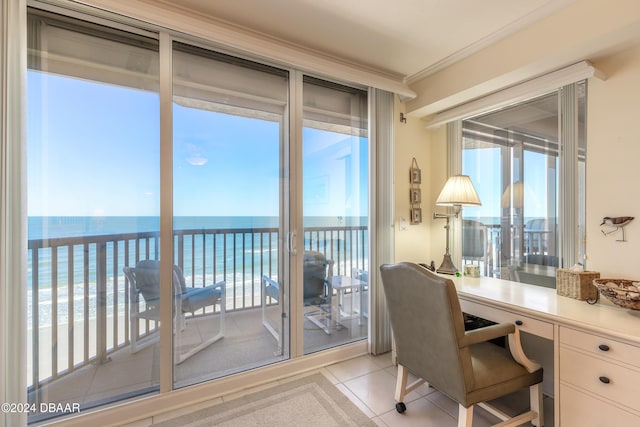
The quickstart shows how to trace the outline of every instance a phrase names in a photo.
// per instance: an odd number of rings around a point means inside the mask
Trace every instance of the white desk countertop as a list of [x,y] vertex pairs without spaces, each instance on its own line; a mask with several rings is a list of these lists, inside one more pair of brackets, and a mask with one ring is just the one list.
[[597,333],[604,334],[630,342],[636,345],[640,344],[640,311],[622,308],[614,305],[602,296],[597,304],[591,305],[586,302],[558,295],[554,289],[522,283],[484,277],[479,278],[446,276],[454,281],[459,294],[459,298],[522,314],[561,325],[577,327]]

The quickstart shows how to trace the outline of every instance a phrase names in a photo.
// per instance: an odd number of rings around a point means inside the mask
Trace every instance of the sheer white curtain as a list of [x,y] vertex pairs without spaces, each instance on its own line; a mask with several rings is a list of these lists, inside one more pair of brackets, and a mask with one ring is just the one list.
[[[22,283],[26,275],[26,198],[23,190],[25,169],[24,142],[25,101],[26,95],[26,0],[0,2],[0,379],[0,404],[26,403],[26,370],[25,365],[26,343],[26,304]],[[0,427],[26,425],[26,413],[7,411],[3,409],[0,413]]]
[[393,227],[393,141],[393,94],[379,89],[370,89],[369,93],[371,153],[370,164],[370,210],[371,214],[370,219],[370,263],[371,267],[370,282],[370,329],[369,352],[373,354],[380,354],[391,350],[391,332],[383,289],[379,277],[379,265],[394,262]]

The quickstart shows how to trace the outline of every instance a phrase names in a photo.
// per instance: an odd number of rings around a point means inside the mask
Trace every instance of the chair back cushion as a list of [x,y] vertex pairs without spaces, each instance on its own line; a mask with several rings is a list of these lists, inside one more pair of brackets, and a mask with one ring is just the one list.
[[[157,260],[143,260],[138,262],[135,268],[135,285],[144,298],[145,302],[150,303],[159,300],[160,296],[160,262]],[[173,270],[173,276],[174,294],[177,295],[184,293],[186,290],[186,284],[182,272],[179,267],[174,265]]]
[[303,264],[303,278],[304,300],[307,301],[325,297],[325,289],[328,271],[328,263],[325,256],[322,253],[313,251],[307,251],[304,253]]
[[138,262],[135,268],[135,286],[143,296],[146,303],[158,302],[160,298],[160,274],[159,261],[153,260],[143,260]]
[[179,266],[175,265],[173,267],[173,276],[174,290],[176,294],[182,294],[187,292],[187,288],[186,283],[183,272]]
[[458,341],[464,334],[464,322],[455,287],[452,281],[434,274],[412,262],[380,266],[383,287],[396,346],[398,363],[457,401],[463,402],[469,384],[473,384],[473,374],[471,368],[471,358],[467,349],[459,349]]

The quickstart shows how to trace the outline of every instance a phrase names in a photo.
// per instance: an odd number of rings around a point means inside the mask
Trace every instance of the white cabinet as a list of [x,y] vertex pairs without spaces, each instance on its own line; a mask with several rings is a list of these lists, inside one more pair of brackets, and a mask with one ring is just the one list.
[[608,337],[561,326],[559,332],[559,365],[560,395],[559,399],[560,421],[561,426],[585,425],[594,426],[640,426],[640,395],[637,388],[640,383],[640,347],[621,342]]
[[605,427],[636,427],[640,425],[640,418],[633,414],[601,400],[593,395],[587,394],[566,384],[561,383],[560,388],[561,401],[560,402],[560,426],[565,426],[570,427],[574,426]]
[[[463,311],[498,322],[513,322],[519,324],[524,337],[540,336],[534,346],[525,346],[525,351],[529,357],[542,363],[545,371],[543,390],[554,397],[554,419],[556,427],[593,426],[617,427],[624,426],[640,427],[640,317],[637,312],[602,303],[591,305],[579,300],[558,295],[554,289],[486,277],[474,278],[463,277],[452,278],[458,291]],[[550,388],[544,384],[552,380]],[[551,346],[545,345],[550,339]]]

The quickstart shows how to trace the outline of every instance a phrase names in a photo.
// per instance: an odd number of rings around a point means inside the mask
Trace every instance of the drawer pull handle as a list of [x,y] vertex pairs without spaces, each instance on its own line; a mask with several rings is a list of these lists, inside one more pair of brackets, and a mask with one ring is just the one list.
[[609,351],[610,347],[608,345],[604,344],[601,344],[597,347],[602,351]]
[[610,383],[610,379],[608,377],[604,376],[600,376],[599,379],[601,382],[605,384],[609,384]]
[[521,320],[516,320],[515,323],[516,325],[521,326],[523,325],[523,321]]

